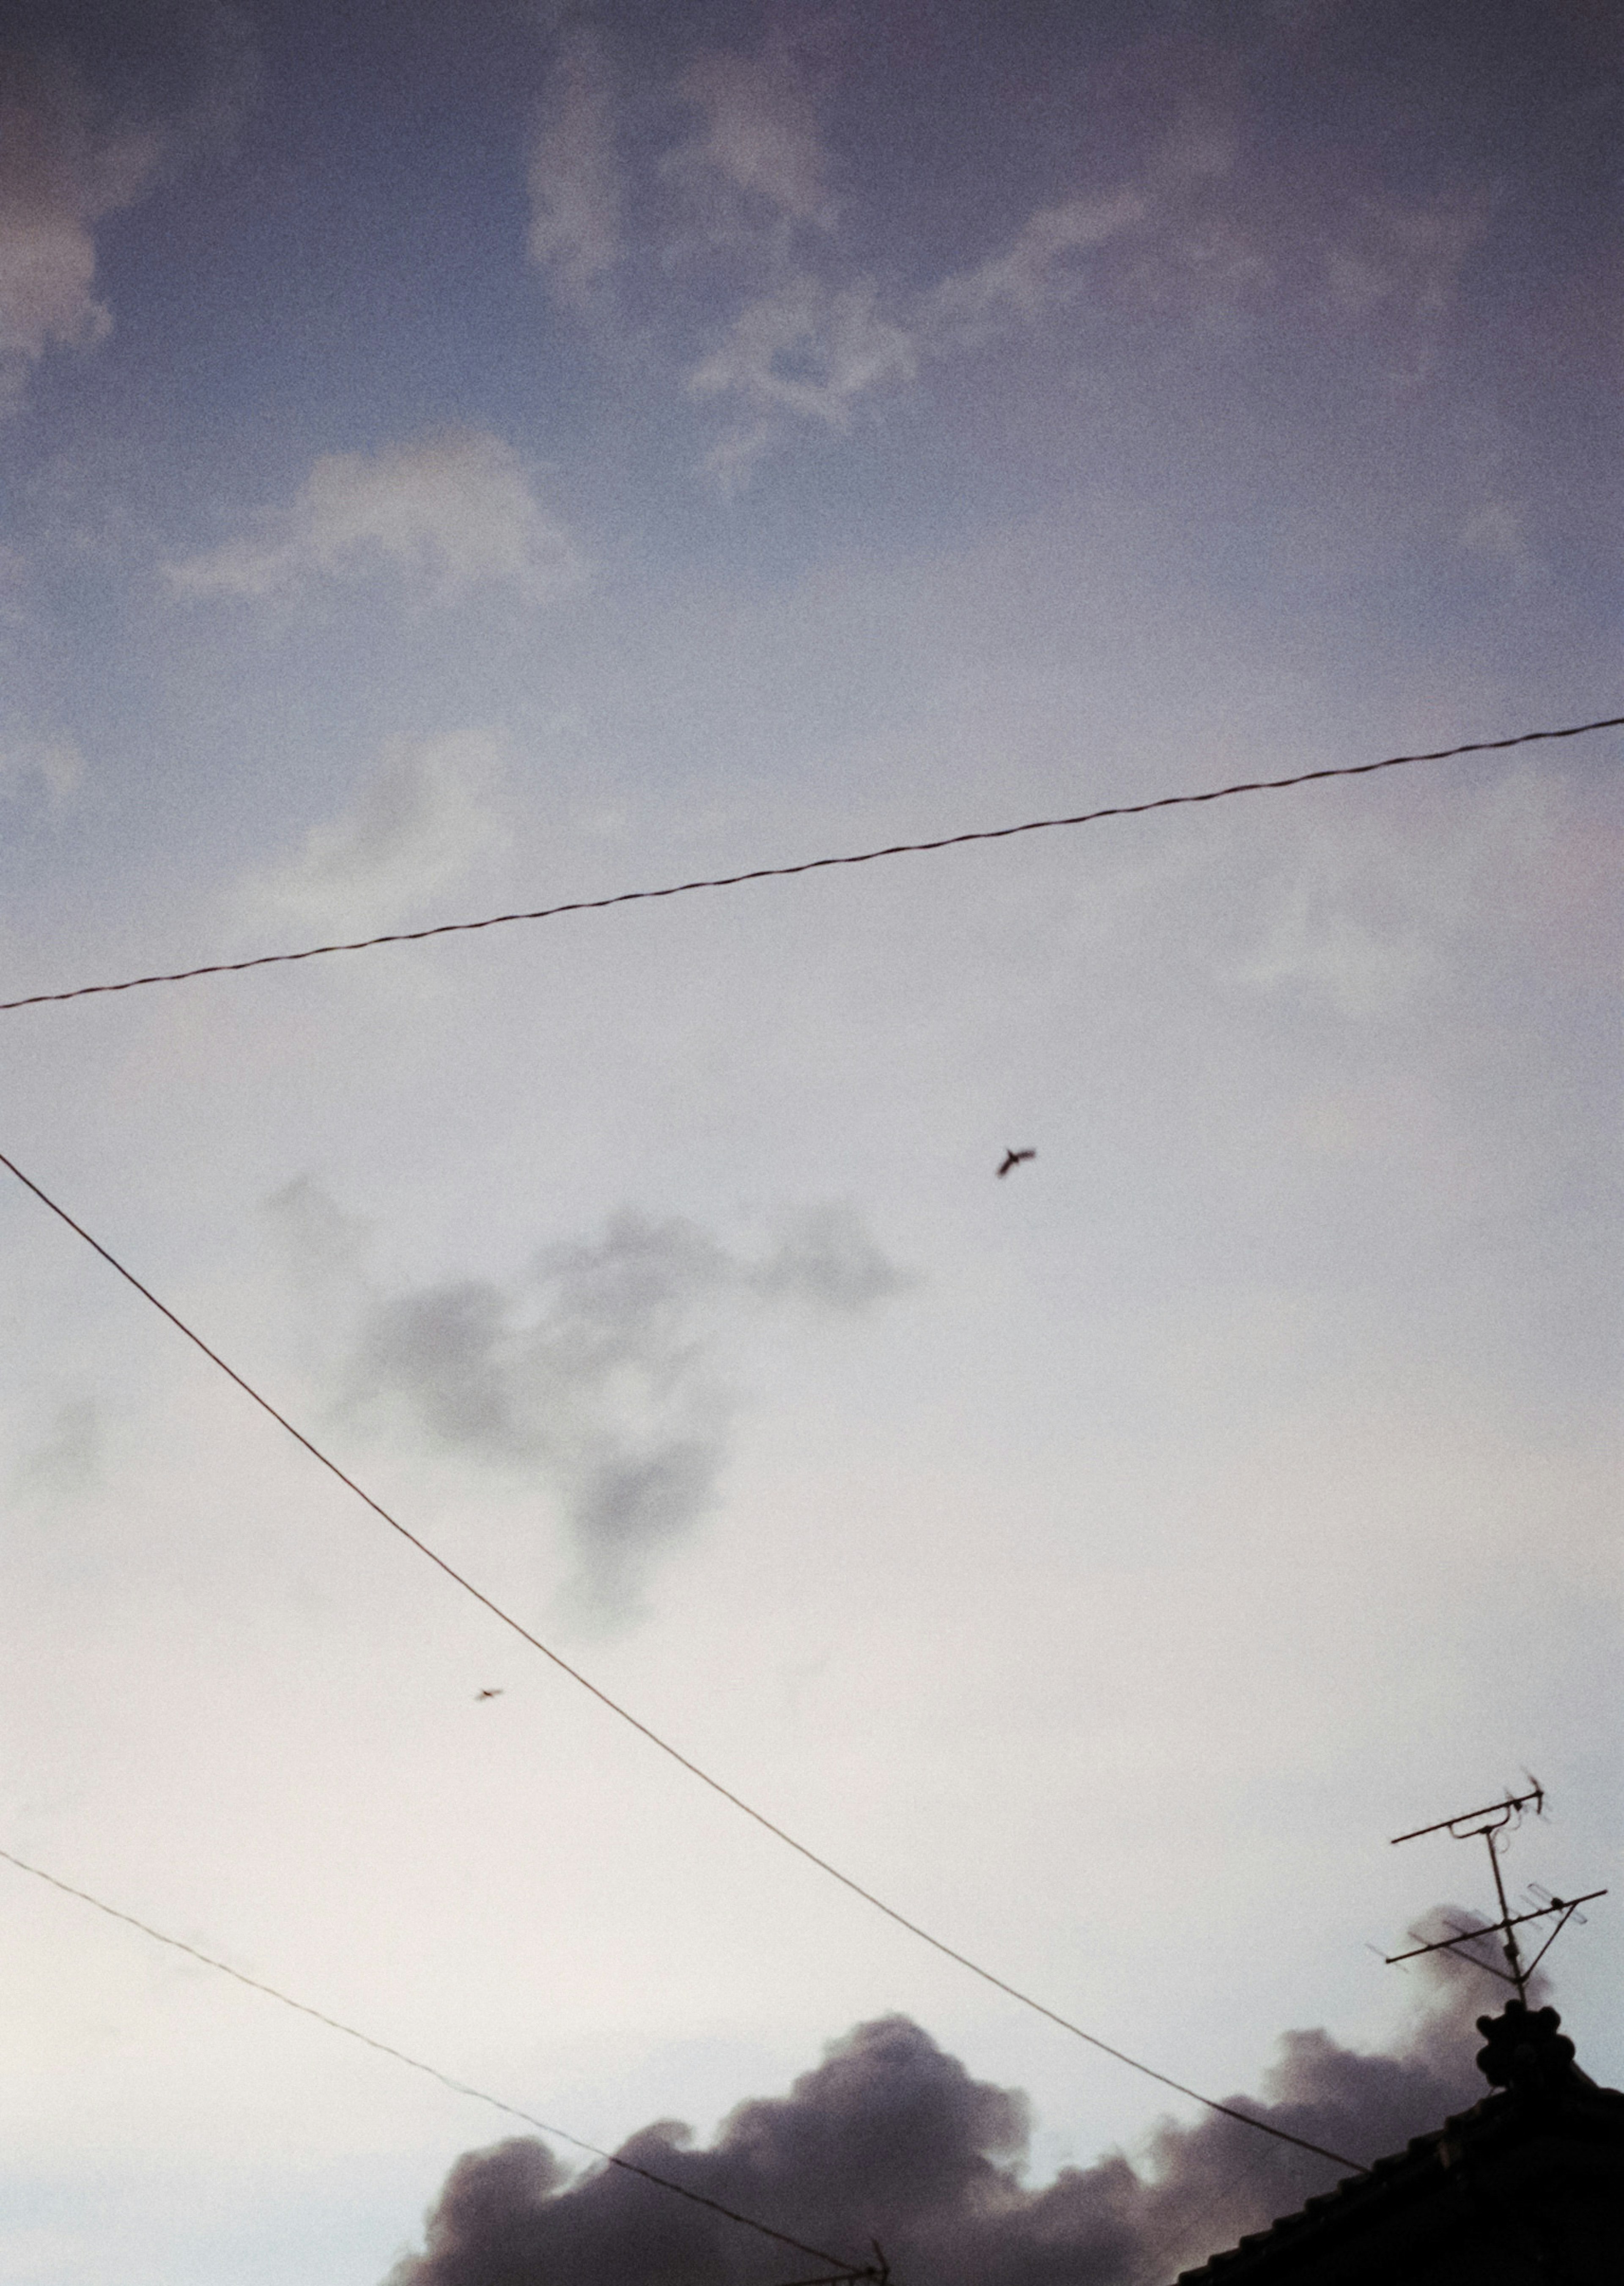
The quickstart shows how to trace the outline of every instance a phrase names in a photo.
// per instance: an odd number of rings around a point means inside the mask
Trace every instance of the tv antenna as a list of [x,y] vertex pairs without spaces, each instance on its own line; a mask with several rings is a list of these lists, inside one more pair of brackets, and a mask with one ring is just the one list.
[[[1391,1838],[1392,1845],[1442,1832],[1457,1840],[1483,1839],[1487,1849],[1501,1918],[1475,1928],[1454,1929],[1448,1936],[1384,1959],[1390,1966],[1438,1951],[1453,1951],[1486,1935],[1501,1935],[1504,1968],[1478,1957],[1478,1965],[1515,1988],[1518,2000],[1526,2006],[1526,1987],[1537,1967],[1564,1929],[1583,1904],[1607,1894],[1604,1888],[1569,1900],[1541,1891],[1549,1901],[1526,1912],[1512,1913],[1507,1898],[1500,1863],[1504,1838],[1520,1825],[1530,1806],[1535,1817],[1544,1815],[1545,1790],[1531,1776],[1529,1791]],[[1531,1959],[1524,1960],[1516,1931],[1524,1925],[1554,1918],[1556,1923]]]

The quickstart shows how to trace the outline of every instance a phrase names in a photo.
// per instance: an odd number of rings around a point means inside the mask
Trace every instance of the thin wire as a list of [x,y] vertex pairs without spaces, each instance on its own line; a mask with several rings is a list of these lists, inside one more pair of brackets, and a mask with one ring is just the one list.
[[870,863],[903,855],[919,854],[1184,806],[1200,805],[1242,794],[1285,789],[1324,780],[1358,776],[1420,763],[1512,748],[1529,743],[1569,738],[1601,729],[1624,728],[1624,715],[1413,754],[1397,755],[1365,764],[1327,768],[1265,781],[1237,783],[1195,793],[1170,795],[1142,802],[1112,806],[1081,813],[834,855],[592,899],[340,942],[45,993],[0,1003],[0,1013],[36,1005],[298,962],[342,952],[351,952],[624,905]]
[[[458,2080],[443,2071],[200,1950],[2,1848],[0,1860],[113,1919],[266,1997],[435,2080],[453,2092],[495,2109],[619,2170],[631,2173],[799,2252],[837,2266],[841,2258],[769,2226],[690,2187],[594,2145],[478,2088]],[[842,2280],[872,2279],[878,2274],[873,2267],[847,2266],[839,2273]]]
[[313,1458],[421,1555],[527,1644],[681,1768],[789,1849],[896,1925],[987,1983],[1090,2046],[1180,2095],[1342,2166],[1365,2172],[1360,2164],[1188,2087],[1087,2031],[926,1930],[795,1837],[699,1766],[536,1636],[382,1505],[228,1363],[101,1243],[2,1152],[0,1163]]

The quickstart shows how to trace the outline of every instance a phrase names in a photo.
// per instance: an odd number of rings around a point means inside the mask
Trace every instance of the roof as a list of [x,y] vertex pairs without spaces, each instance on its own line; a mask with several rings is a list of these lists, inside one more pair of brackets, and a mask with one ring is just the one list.
[[1598,2087],[1578,2068],[1555,2009],[1530,2010],[1513,2000],[1500,2017],[1478,2020],[1487,2043],[1477,2060],[1495,2092],[1394,2154],[1180,2276],[1179,2286],[1265,2286],[1289,2280],[1350,2286],[1357,2281],[1525,2280],[1551,2274],[1580,2281],[1624,2278],[1624,2093]]

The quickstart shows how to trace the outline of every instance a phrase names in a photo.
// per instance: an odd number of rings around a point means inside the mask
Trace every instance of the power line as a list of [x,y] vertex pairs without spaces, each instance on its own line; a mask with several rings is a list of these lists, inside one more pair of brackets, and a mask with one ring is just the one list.
[[[1,1848],[0,1860],[230,1979],[435,2080],[453,2092],[495,2109],[619,2170],[628,2172],[796,2251],[837,2266],[841,2258],[765,2224],[694,2189],[594,2145],[356,2028],[217,1959]],[[840,2281],[874,2280],[881,2275],[875,2265],[840,2267]],[[815,2286],[835,2286],[834,2281],[818,2281]]]
[[1192,2089],[1086,2030],[927,1931],[801,1841],[698,1765],[532,1632],[381,1504],[203,1340],[196,1332],[9,1158],[0,1153],[2,1165],[83,1241],[296,1442],[415,1550],[533,1650],[681,1768],[792,1851],[900,1927],[982,1981],[1105,2054],[1203,2107],[1356,2172],[1365,2172],[1362,2164]]
[[406,943],[690,894],[858,865],[903,855],[922,854],[1179,807],[1205,804],[1240,794],[1281,790],[1324,780],[1358,776],[1420,763],[1513,748],[1528,743],[1570,738],[1601,729],[1624,728],[1621,716],[1347,766],[1327,768],[1265,781],[1246,782],[1080,813],[834,855],[590,899],[340,942],[29,996],[0,1004],[0,1013],[162,984],[299,962],[333,954]]

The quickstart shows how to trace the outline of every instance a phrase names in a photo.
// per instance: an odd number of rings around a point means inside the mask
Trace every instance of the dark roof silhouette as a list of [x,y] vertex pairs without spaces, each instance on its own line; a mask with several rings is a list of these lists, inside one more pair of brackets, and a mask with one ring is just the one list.
[[1599,2087],[1579,2069],[1556,2011],[1511,2000],[1500,2016],[1478,2019],[1486,2044],[1476,2059],[1493,2091],[1477,2104],[1326,2194],[1180,2276],[1179,2286],[1612,2286],[1624,2278],[1624,2093]]

